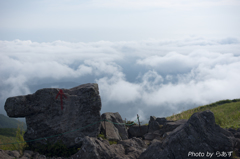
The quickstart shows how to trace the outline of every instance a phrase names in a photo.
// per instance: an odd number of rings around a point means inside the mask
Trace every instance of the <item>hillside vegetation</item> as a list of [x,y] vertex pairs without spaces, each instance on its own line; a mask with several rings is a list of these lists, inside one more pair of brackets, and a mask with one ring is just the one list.
[[[25,143],[23,136],[25,132],[22,126],[17,127],[19,128],[0,128],[0,149],[5,150],[17,150],[21,152],[26,145],[26,141]],[[7,144],[9,143],[14,143],[12,144]]]
[[223,100],[210,104],[202,106],[200,106],[196,108],[187,110],[175,115],[174,114],[171,116],[165,118],[168,120],[174,120],[174,121],[182,119],[186,119],[188,120],[192,115],[194,113],[202,111],[209,110],[213,112],[215,117],[215,120],[216,124],[223,128],[231,128],[235,129],[240,128],[240,99],[236,99],[232,100]]
[[22,125],[25,131],[27,127],[25,123],[23,122],[21,122],[15,119],[11,118],[8,117],[2,114],[0,114],[0,128],[18,128],[18,125]]

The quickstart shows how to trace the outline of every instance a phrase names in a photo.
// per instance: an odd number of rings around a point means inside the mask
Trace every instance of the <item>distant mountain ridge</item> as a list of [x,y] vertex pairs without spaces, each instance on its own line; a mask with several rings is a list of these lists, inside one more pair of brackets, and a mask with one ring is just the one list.
[[2,114],[0,114],[0,128],[19,128],[17,127],[23,125],[23,127],[26,131],[27,127],[26,124],[23,122],[21,122],[15,119],[10,118]]

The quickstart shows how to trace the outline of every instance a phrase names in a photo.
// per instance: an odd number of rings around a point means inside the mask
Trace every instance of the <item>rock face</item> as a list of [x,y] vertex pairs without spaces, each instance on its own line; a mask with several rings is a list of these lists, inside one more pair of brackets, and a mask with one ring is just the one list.
[[[233,142],[233,135],[228,131],[219,127],[219,126],[215,124],[215,119],[213,113],[210,111],[206,111],[202,112],[194,113],[186,123],[178,127],[173,131],[164,139],[162,143],[160,142],[156,142],[149,146],[147,150],[140,155],[139,159],[176,159],[174,158],[183,159],[192,158],[197,157],[194,155],[201,155],[201,158],[210,158],[206,156],[208,152],[213,154],[212,158],[220,158],[216,156],[217,151],[222,152],[229,152],[233,150],[234,143]],[[198,154],[199,151],[202,154]]]
[[128,130],[129,138],[136,137],[143,137],[147,132],[148,134],[148,126],[146,125],[142,125],[141,124],[140,129],[138,125],[135,125],[131,126]]
[[142,140],[135,138],[130,139],[117,142],[119,143],[110,145],[107,140],[104,140],[100,138],[95,138],[86,136],[82,141],[81,141],[83,146],[81,148],[77,153],[70,157],[72,159],[83,159],[81,158],[88,159],[134,159],[138,158],[141,153],[145,150],[147,146]]
[[[45,145],[48,142],[55,143],[59,140],[63,142],[67,147],[79,146],[79,141],[85,136],[95,137],[99,134],[100,130],[100,120],[101,100],[99,95],[98,86],[97,84],[88,83],[69,89],[62,89],[65,96],[62,100],[63,110],[61,108],[61,102],[60,98],[56,99],[56,97],[60,90],[56,88],[51,88],[41,89],[37,91],[33,94],[23,96],[11,97],[7,99],[5,105],[5,109],[9,117],[26,117],[27,130],[24,136],[25,141],[33,140],[46,137],[57,135],[59,135],[51,138],[46,138],[42,140],[37,140],[33,142],[28,142],[29,146]],[[69,133],[63,134],[62,133],[77,129],[77,131],[73,131]],[[94,124],[87,127],[85,127],[90,124]]]
[[106,138],[110,140],[123,140],[128,139],[128,134],[124,124],[121,123],[124,123],[119,113],[118,112],[116,113],[104,113],[101,115],[101,119],[110,121],[112,122],[106,122],[108,121],[102,122],[101,123],[101,128],[104,133],[106,132]]

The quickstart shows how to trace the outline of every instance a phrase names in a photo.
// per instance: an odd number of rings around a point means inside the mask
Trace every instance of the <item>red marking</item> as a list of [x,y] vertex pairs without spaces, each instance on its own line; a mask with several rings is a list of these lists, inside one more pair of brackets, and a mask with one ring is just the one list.
[[62,101],[62,97],[63,95],[66,99],[68,97],[63,93],[62,89],[60,89],[56,97],[57,100],[58,96],[59,95],[60,95],[61,105],[61,109],[63,110],[63,106],[62,105],[63,105]]

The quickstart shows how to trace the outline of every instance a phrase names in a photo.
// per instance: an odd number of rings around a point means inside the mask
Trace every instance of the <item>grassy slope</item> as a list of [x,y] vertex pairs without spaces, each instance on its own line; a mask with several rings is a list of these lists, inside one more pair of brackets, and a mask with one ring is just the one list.
[[193,113],[202,111],[209,110],[213,112],[215,117],[215,121],[220,127],[225,128],[230,128],[230,127],[235,129],[240,128],[240,99],[235,99],[233,100],[224,100],[213,103],[208,105],[202,106],[192,109],[188,110],[178,114],[170,116],[171,117],[166,117],[167,120],[172,120],[189,119]]
[[0,128],[16,128],[19,126],[17,125],[23,124],[24,129],[26,130],[27,126],[26,128],[26,124],[15,119],[10,118],[2,114],[0,114]]
[[[5,150],[21,150],[26,143],[24,141],[23,136],[24,132],[23,128],[21,128],[19,127],[18,129],[14,128],[0,128],[0,142],[0,149]],[[6,144],[7,143],[16,143],[14,144]],[[24,142],[22,143],[17,143],[15,142]],[[5,144],[4,145],[1,145],[1,144]]]

